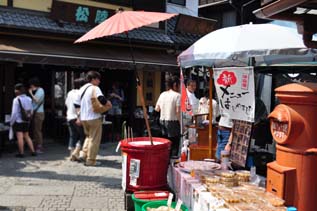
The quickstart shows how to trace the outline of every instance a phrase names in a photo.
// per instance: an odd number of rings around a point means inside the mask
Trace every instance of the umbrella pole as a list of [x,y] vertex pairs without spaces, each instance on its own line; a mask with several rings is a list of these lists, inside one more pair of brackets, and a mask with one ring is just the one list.
[[135,60],[134,57],[131,41],[128,35],[128,32],[126,32],[126,35],[128,39],[130,50],[130,52],[133,64],[133,68],[136,74],[137,87],[139,94],[141,103],[143,110],[143,115],[145,120],[146,126],[150,140],[152,146],[153,144],[153,140],[150,128],[150,125],[148,119],[147,110],[145,106],[144,96],[143,95],[143,91],[140,80],[137,73]]

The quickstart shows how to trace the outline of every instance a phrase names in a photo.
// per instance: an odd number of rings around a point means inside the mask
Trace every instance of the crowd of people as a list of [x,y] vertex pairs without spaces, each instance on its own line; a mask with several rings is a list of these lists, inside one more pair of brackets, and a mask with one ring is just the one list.
[[[112,108],[111,102],[103,94],[99,86],[101,78],[100,72],[90,71],[86,74],[86,78],[79,78],[74,80],[74,89],[70,90],[65,101],[65,105],[67,109],[66,116],[69,129],[69,141],[68,148],[70,151],[70,160],[83,162],[87,166],[93,166],[98,165],[96,159],[99,149],[102,132],[102,123],[103,113],[95,110],[92,104],[92,97],[95,95],[100,105],[105,107],[104,112]],[[25,141],[27,144],[32,156],[36,156],[37,154],[44,153],[42,127],[45,116],[44,109],[45,91],[40,85],[40,81],[36,78],[29,79],[29,86],[28,93],[24,84],[20,83],[15,85],[15,93],[16,97],[13,100],[10,121],[10,139],[16,138],[18,147],[18,152],[15,157],[23,158],[25,156],[24,149]],[[29,135],[31,130],[33,141]]]
[[[102,130],[103,114],[93,110],[91,96],[95,94],[99,102],[103,105],[108,107],[107,115],[111,116],[116,128],[120,128],[120,117],[122,114],[122,104],[124,100],[124,93],[119,87],[117,82],[113,83],[111,88],[105,96],[99,87],[101,77],[100,73],[94,71],[90,71],[86,74],[86,78],[78,78],[74,80],[74,88],[67,93],[65,104],[67,109],[66,116],[69,134],[69,138],[68,149],[70,153],[70,160],[83,162],[88,166],[94,166],[98,164],[96,160],[102,136]],[[44,152],[42,128],[44,119],[44,105],[45,93],[37,78],[33,78],[29,80],[29,90],[21,83],[15,84],[15,92],[16,96],[13,101],[10,125],[11,127],[11,137],[13,133],[17,139],[18,151],[17,157],[24,158],[24,146],[26,141],[32,157]],[[181,129],[180,123],[181,119],[180,101],[181,97],[180,90],[180,79],[176,76],[170,76],[166,81],[166,90],[160,94],[155,106],[155,111],[160,114],[159,122],[161,130],[161,136],[168,139],[172,142],[171,152],[171,156],[178,156],[180,147]],[[232,122],[229,116],[223,115],[218,123],[217,146],[216,158],[220,160],[220,152],[223,150],[230,150],[230,133],[232,126]],[[192,106],[193,114],[209,112],[209,101],[208,96],[203,96],[200,100],[195,96],[196,86],[196,81],[188,78],[187,83],[186,92],[189,102]],[[218,116],[217,107],[217,103],[213,98],[212,102],[213,110],[213,116],[212,125],[218,122],[214,119]],[[26,112],[31,112],[31,118],[27,119],[24,118]],[[192,119],[192,116],[183,116],[185,122]],[[32,140],[29,133],[32,132]]]

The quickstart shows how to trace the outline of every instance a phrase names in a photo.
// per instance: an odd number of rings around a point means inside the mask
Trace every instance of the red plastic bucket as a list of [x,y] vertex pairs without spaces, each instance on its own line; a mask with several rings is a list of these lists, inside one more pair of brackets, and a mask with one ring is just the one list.
[[170,151],[171,143],[168,139],[153,137],[153,146],[150,142],[149,137],[137,137],[132,139],[131,138],[122,140],[120,146],[122,151],[123,159],[123,185],[127,191],[150,190],[157,189],[155,190],[166,188],[167,186],[167,173],[169,161],[169,155]]

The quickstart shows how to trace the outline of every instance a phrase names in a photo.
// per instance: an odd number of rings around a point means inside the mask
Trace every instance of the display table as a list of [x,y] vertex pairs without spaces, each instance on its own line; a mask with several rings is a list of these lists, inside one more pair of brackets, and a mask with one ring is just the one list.
[[216,170],[214,171],[194,170],[189,173],[185,170],[177,166],[171,165],[169,173],[170,182],[169,184],[176,194],[176,200],[181,199],[190,211],[242,211],[246,210],[277,211],[286,211],[286,207],[283,206],[284,200],[270,193],[266,192],[263,187],[259,187],[248,182],[250,175],[250,171],[235,171],[237,172],[230,171]]

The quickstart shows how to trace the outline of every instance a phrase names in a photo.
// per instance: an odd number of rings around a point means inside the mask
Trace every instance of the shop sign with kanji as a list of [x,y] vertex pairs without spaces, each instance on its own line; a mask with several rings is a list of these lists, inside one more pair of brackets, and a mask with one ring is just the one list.
[[231,119],[242,120],[250,122],[254,122],[255,104],[254,78],[253,67],[229,67],[227,68],[214,68],[214,74],[215,84],[218,100],[220,112],[221,114],[226,113],[230,114]]
[[58,1],[53,1],[50,17],[56,20],[62,20],[67,22],[82,23],[82,24],[97,25],[99,24],[114,14],[116,12],[113,10],[103,8],[99,8],[85,5],[74,4],[66,2]]

